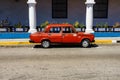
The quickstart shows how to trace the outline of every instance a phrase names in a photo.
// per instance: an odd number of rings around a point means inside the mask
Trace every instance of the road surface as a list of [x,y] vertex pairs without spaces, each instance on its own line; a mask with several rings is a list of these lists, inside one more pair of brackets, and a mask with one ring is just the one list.
[[106,46],[101,46],[89,48],[71,47],[55,47],[48,49],[37,48],[27,47],[0,47],[0,80],[120,80],[120,45],[110,45]]

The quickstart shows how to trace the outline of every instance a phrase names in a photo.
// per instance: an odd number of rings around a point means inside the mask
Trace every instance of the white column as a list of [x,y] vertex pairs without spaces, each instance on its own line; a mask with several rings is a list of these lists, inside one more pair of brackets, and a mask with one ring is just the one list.
[[93,6],[95,3],[95,1],[93,0],[88,0],[84,3],[86,4],[86,31],[84,32],[89,33],[94,33],[93,28]]
[[30,33],[34,33],[37,32],[36,25],[36,1],[34,0],[28,0],[27,4],[29,5],[29,26],[30,28],[28,32]]

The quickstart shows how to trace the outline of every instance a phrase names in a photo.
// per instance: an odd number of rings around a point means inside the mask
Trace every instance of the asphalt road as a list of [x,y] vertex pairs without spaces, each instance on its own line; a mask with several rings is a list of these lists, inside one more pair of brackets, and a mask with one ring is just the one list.
[[54,46],[53,48],[47,49],[42,49],[42,48],[38,46],[34,46],[37,48],[27,47],[0,47],[0,80],[120,80],[120,45],[100,45],[102,46],[87,48],[76,47],[74,46],[60,47]]

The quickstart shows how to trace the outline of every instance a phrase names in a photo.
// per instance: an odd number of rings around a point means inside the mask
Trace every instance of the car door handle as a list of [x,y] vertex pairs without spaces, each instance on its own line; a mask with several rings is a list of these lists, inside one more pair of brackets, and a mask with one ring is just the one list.
[[65,34],[62,34],[62,36],[65,36]]
[[51,36],[51,34],[47,34],[50,36]]

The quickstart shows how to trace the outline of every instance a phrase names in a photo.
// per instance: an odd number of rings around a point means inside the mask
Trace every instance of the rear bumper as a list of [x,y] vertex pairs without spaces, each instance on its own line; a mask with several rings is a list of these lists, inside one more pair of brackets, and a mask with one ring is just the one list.
[[28,41],[31,43],[36,43],[34,41],[30,40]]

